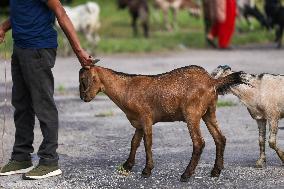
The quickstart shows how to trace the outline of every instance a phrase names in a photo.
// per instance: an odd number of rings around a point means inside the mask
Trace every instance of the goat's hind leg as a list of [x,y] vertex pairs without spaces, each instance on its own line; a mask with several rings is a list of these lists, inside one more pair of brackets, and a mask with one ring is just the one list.
[[266,162],[265,148],[266,134],[266,124],[267,120],[265,119],[261,119],[263,120],[256,120],[258,125],[259,133],[259,144],[260,152],[260,156],[256,163],[256,168],[263,168],[265,166]]
[[143,137],[145,149],[146,155],[146,165],[142,172],[142,176],[145,178],[146,178],[150,177],[152,170],[154,167],[154,165],[152,155],[152,123],[150,119],[146,119],[144,122],[143,126],[144,134],[144,139]]
[[208,129],[214,140],[216,147],[216,157],[214,167],[211,172],[211,176],[213,177],[217,177],[220,175],[221,171],[224,167],[224,152],[226,144],[226,139],[219,128],[216,117],[216,108],[214,105],[207,110],[206,114],[202,117]]
[[129,156],[127,160],[123,165],[123,168],[128,171],[131,171],[135,163],[135,160],[136,152],[138,148],[139,147],[144,134],[144,133],[143,129],[137,129],[136,128],[135,133],[132,139],[131,144],[131,148]]
[[[188,128],[193,144],[193,149],[192,156],[190,162],[187,167],[183,174],[181,176],[180,181],[183,182],[187,182],[192,175],[194,174],[196,167],[198,163],[204,147],[205,147],[205,143],[204,140],[201,135],[200,126],[200,117],[193,114],[189,115],[187,115],[187,124]],[[196,108],[192,109],[195,110],[195,109]]]
[[270,147],[275,150],[277,154],[281,160],[284,165],[284,152],[278,148],[276,141],[277,134],[278,130],[278,119],[272,119],[270,120],[269,121],[270,128],[269,145]]
[[279,50],[282,46],[282,40],[283,34],[284,26],[279,26],[279,27],[276,31],[276,37],[277,47]]
[[135,38],[138,34],[138,30],[137,23],[138,15],[133,13],[131,14],[132,18],[132,21],[131,26],[132,24],[133,34]]
[[144,37],[147,38],[149,37],[149,14],[148,10],[147,10],[144,8],[140,8],[139,11],[139,16],[141,20],[142,28],[143,26]]

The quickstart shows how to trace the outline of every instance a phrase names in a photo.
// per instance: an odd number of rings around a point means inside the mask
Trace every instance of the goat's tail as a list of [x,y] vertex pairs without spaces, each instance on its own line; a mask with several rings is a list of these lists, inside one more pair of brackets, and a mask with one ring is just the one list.
[[216,79],[216,83],[215,86],[216,90],[219,95],[223,95],[227,93],[229,91],[230,87],[236,86],[237,85],[247,83],[244,81],[246,80],[242,78],[242,74],[245,72],[237,72],[233,73],[224,77]]

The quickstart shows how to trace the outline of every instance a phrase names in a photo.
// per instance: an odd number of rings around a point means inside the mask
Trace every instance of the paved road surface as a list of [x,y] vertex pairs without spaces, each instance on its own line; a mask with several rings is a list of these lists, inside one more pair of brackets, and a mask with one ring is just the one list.
[[[217,112],[218,120],[222,130],[227,138],[227,144],[225,154],[225,168],[219,179],[210,178],[210,171],[213,167],[215,155],[215,145],[204,124],[201,127],[206,143],[205,148],[195,174],[188,183],[180,183],[179,179],[190,159],[192,150],[192,144],[185,124],[180,122],[170,123],[160,123],[154,126],[153,152],[155,164],[152,177],[148,179],[141,178],[140,173],[144,167],[145,157],[143,144],[138,151],[136,165],[132,173],[127,177],[120,175],[116,169],[127,157],[130,147],[130,141],[134,132],[124,115],[106,96],[99,96],[90,103],[82,103],[78,96],[78,71],[80,67],[75,58],[58,58],[54,71],[56,80],[56,88],[65,94],[57,93],[56,100],[60,115],[60,125],[59,142],[60,164],[64,174],[60,177],[39,181],[22,181],[20,175],[0,178],[0,187],[7,188],[179,188],[284,188],[284,169],[275,152],[267,147],[267,167],[263,169],[255,169],[254,165],[258,156],[257,129],[255,121],[251,119],[248,113],[235,97],[229,95],[224,99],[237,102],[237,106],[218,108]],[[153,74],[169,71],[175,68],[192,64],[203,66],[209,71],[222,64],[230,65],[234,70],[241,70],[254,73],[270,72],[275,73],[284,73],[284,51],[264,48],[256,50],[247,49],[223,52],[204,50],[200,51],[194,50],[171,54],[129,55],[102,56],[99,65],[111,68],[120,71],[132,73]],[[10,105],[8,109],[8,128],[5,137],[5,162],[9,159],[13,142],[14,127],[12,123],[12,109]],[[0,114],[4,109],[2,105],[4,88],[3,83],[3,61],[0,61]],[[278,139],[279,145],[284,149],[284,125],[281,121]],[[37,149],[42,138],[38,124],[35,129],[35,149]],[[36,155],[33,155],[34,163],[38,160]]]

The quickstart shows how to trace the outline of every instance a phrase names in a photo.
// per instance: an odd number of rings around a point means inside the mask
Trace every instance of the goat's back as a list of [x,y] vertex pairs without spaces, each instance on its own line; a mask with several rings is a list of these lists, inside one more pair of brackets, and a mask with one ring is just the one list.
[[269,106],[269,105],[278,106],[280,106],[279,105],[284,107],[284,76],[282,75],[281,75],[262,74],[258,76],[260,82],[259,87],[260,96],[259,97],[261,104]]
[[196,111],[199,111],[198,108],[207,108],[208,103],[212,103],[212,100],[216,100],[217,96],[216,92],[214,88],[215,81],[208,73],[205,69],[197,66],[190,66],[188,67],[180,68],[167,73],[153,76],[134,76],[129,83],[128,89],[126,97],[128,105],[134,109],[141,107],[140,111],[150,111],[154,116],[155,122],[166,121],[184,121],[183,115],[188,105],[196,105]]

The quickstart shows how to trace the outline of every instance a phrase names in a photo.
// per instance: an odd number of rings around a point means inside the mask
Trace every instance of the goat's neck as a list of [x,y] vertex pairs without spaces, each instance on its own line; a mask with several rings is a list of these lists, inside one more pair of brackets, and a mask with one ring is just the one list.
[[243,85],[236,86],[231,88],[231,92],[241,100],[246,106],[250,106],[255,103],[257,103],[257,94],[258,96],[257,90],[255,86],[253,87],[247,85],[241,84]]
[[100,80],[103,85],[101,90],[116,104],[120,107],[122,106],[124,97],[127,90],[127,80],[124,78],[116,74],[111,70],[106,68],[101,67],[97,67],[98,73]]

